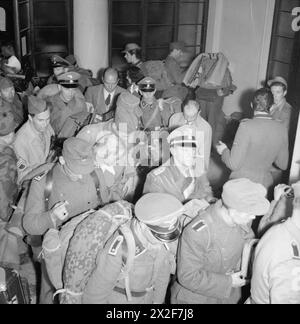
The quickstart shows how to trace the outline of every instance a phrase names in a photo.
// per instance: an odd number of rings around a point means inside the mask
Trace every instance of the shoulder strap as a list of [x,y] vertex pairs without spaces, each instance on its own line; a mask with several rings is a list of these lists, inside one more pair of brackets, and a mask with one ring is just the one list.
[[149,127],[154,120],[156,116],[159,111],[159,106],[157,105],[151,117],[148,121],[144,127],[146,129]]
[[49,200],[52,192],[53,186],[53,172],[54,168],[53,168],[47,173],[46,178],[46,182],[44,192],[45,208],[47,212],[49,209]]
[[101,206],[103,205],[103,201],[101,195],[100,183],[99,179],[95,170],[90,174],[93,180],[95,187],[98,198],[99,201]]

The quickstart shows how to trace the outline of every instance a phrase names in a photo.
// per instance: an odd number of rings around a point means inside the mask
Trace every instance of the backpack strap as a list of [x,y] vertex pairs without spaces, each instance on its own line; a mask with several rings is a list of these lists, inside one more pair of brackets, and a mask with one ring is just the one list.
[[49,209],[49,200],[52,192],[53,186],[53,172],[54,168],[53,168],[47,173],[46,178],[46,182],[44,192],[45,208],[47,212]]
[[98,198],[99,201],[101,206],[103,205],[103,201],[101,196],[101,192],[100,183],[98,176],[95,170],[90,174],[93,180],[95,187]]
[[152,115],[151,116],[151,117],[148,121],[144,127],[144,129],[148,129],[148,128],[154,120],[156,116],[159,111],[159,106],[157,105]]

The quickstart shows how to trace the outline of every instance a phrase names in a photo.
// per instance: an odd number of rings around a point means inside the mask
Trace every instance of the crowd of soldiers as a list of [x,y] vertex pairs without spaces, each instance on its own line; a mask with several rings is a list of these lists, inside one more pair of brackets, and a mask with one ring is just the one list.
[[[143,70],[141,48],[136,44],[127,44],[123,53],[128,64],[126,89],[119,86],[119,75],[116,69],[109,67],[104,71],[101,82],[93,80],[91,72],[79,67],[73,55],[64,58],[56,55],[52,57],[53,74],[44,88],[33,87],[24,94],[16,93],[10,77],[4,73],[0,80],[1,109],[0,114],[0,212],[1,226],[0,245],[6,243],[8,235],[17,242],[17,249],[10,255],[0,246],[0,265],[17,269],[31,284],[32,300],[36,303],[51,304],[56,290],[42,253],[43,238],[50,230],[59,230],[88,211],[100,211],[102,216],[94,219],[89,215],[78,227],[66,258],[65,269],[73,269],[63,275],[64,297],[60,299],[61,304],[70,297],[79,297],[81,303],[116,304],[164,303],[181,304],[235,304],[248,297],[248,303],[300,303],[300,194],[299,183],[292,187],[282,184],[275,187],[283,171],[289,167],[289,142],[288,133],[292,107],[285,100],[288,88],[287,82],[280,76],[270,80],[267,87],[255,91],[252,102],[253,118],[241,120],[231,144],[215,133],[225,94],[219,89],[210,89],[210,94],[214,91],[215,101],[200,99],[196,93],[183,84],[185,74],[179,63],[185,49],[182,41],[170,44],[170,54],[164,62],[169,84],[165,90],[158,89],[158,82]],[[245,246],[255,238],[259,240],[252,269],[251,296],[241,296],[241,288],[247,285],[249,277],[242,268]],[[232,172],[221,190],[210,184],[209,173],[212,159],[217,157]],[[127,218],[120,231],[117,227],[99,248],[95,239],[103,236],[104,225],[95,226],[105,215],[111,219]],[[79,291],[66,287],[73,271],[95,265]],[[90,250],[78,261],[79,250],[89,246]],[[289,195],[293,191],[292,212],[288,212]],[[252,225],[256,218],[261,219],[257,230]],[[82,244],[89,240],[95,244]]]

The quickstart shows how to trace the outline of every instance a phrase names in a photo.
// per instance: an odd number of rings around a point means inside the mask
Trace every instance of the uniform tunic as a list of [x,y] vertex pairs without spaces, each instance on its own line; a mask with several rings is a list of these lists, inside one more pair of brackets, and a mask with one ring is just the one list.
[[16,138],[14,143],[14,147],[18,160],[18,182],[22,181],[22,178],[34,169],[39,166],[45,163],[50,151],[51,138],[54,134],[53,128],[49,125],[44,133],[42,134],[36,131],[30,121],[27,121],[16,134]]
[[277,106],[275,105],[271,108],[270,113],[274,120],[277,120],[282,122],[289,131],[291,118],[292,112],[292,106],[284,99],[281,103],[281,104]]
[[300,304],[300,230],[291,218],[285,222],[272,227],[263,237],[260,241],[256,249],[251,286],[251,294],[253,303],[260,304]]
[[8,145],[0,139],[0,219],[7,221],[11,214],[13,210],[10,206],[15,204],[15,200],[17,197],[18,192],[17,179],[17,159],[12,147]]
[[142,242],[135,238],[136,242],[136,253],[134,261],[129,272],[129,284],[133,299],[131,302],[128,301],[125,292],[125,285],[121,270],[124,260],[124,256],[126,259],[126,247],[125,243],[114,252],[112,251],[114,243],[119,233],[116,233],[106,244],[104,249],[98,255],[96,263],[96,268],[89,280],[83,295],[83,303],[90,304],[151,304],[156,303],[161,304],[164,302],[167,288],[169,283],[170,275],[174,268],[174,255],[162,244],[157,244],[151,247],[150,243]]
[[205,174],[200,177],[185,177],[177,167],[172,164],[172,160],[164,165],[150,172],[147,177],[144,187],[144,194],[149,193],[154,193],[158,192],[163,193],[167,193],[172,195],[182,202],[185,202],[192,199],[203,199],[208,198],[208,199],[213,197],[212,191],[208,180]]
[[272,185],[273,181],[271,173],[272,164],[275,163],[280,169],[285,170],[288,166],[289,153],[288,136],[288,132],[284,125],[277,121],[273,120],[271,116],[267,114],[263,115],[259,114],[254,119],[242,121],[236,135],[231,152],[227,148],[222,155],[222,160],[232,172],[230,178],[232,179],[243,178],[247,178],[254,182],[260,183],[268,188]]
[[44,195],[46,182],[46,176],[39,180],[38,178],[33,180],[30,189],[25,210],[24,221],[24,227],[27,232],[32,235],[43,235],[49,228],[53,228],[54,225],[50,217],[50,211],[57,203],[66,201],[70,204],[66,207],[69,214],[69,219],[91,209],[97,208],[100,204],[98,198],[94,182],[90,175],[84,176],[80,181],[73,181],[65,174],[62,165],[58,164],[54,167],[53,174],[53,185],[49,201],[49,210],[46,210],[45,203],[45,199]]
[[238,302],[241,296],[240,289],[236,289],[232,288],[232,283],[231,274],[239,270],[243,248],[246,239],[254,237],[250,229],[244,230],[239,226],[231,227],[225,222],[220,214],[221,200],[204,212],[198,215],[184,230],[179,245],[177,267],[177,280],[172,288],[172,303],[177,304],[234,304]]
[[74,96],[70,102],[66,103],[61,99],[60,93],[54,96],[47,99],[52,105],[51,113],[50,117],[50,121],[56,135],[60,133],[65,123],[70,116],[81,113],[87,112],[86,104],[83,98],[77,97],[79,96]]

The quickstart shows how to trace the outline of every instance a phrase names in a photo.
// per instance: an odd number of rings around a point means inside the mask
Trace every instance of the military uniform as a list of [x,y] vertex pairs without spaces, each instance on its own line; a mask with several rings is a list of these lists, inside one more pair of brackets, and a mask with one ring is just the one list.
[[288,166],[289,153],[288,134],[284,125],[277,121],[274,121],[270,115],[266,114],[258,114],[251,120],[246,120],[242,121],[236,135],[231,151],[227,149],[222,153],[222,160],[232,172],[230,176],[231,179],[243,178],[247,178],[255,182],[263,184],[268,189],[273,183],[271,172],[272,164],[275,163],[280,169],[285,170]]
[[175,165],[172,165],[172,160],[167,162],[162,166],[150,172],[147,177],[144,187],[144,193],[157,192],[162,192],[171,194],[183,202],[194,199],[211,199],[213,196],[211,188],[208,180],[206,175],[204,173],[202,176],[193,178],[189,176],[185,176]]
[[300,304],[300,230],[291,218],[285,222],[272,227],[261,239],[256,249],[251,284],[251,294],[252,302],[256,304]]
[[282,122],[289,131],[292,112],[292,106],[284,99],[281,103],[281,104],[277,106],[275,105],[272,106],[270,110],[270,113],[274,120],[276,120]]
[[[43,133],[37,131],[34,126],[32,121],[28,120],[19,130],[16,135],[16,138],[14,143],[14,147],[18,160],[17,167],[18,165],[18,181],[21,182],[23,177],[37,167],[45,163],[50,151],[51,137],[55,134],[52,128],[49,124]],[[30,114],[37,115],[42,113],[47,110],[46,102],[41,99],[32,96],[29,97],[28,108]]]
[[[178,217],[182,212],[182,206],[176,198],[168,195],[154,194],[144,196],[140,199],[135,208],[136,217],[146,226],[142,225],[134,218],[128,226],[131,231],[134,242],[135,250],[130,252],[128,246],[118,232],[108,241],[103,250],[98,255],[96,263],[96,268],[89,280],[83,294],[83,303],[112,304],[151,304],[155,303],[160,304],[164,303],[167,288],[169,283],[170,275],[175,269],[175,256],[169,246],[173,244],[177,239],[179,234],[178,225]],[[127,282],[124,278],[123,268],[130,253],[134,253],[134,257],[133,262],[128,270]],[[161,232],[172,237],[172,242],[168,243],[168,238],[164,243],[154,237]]]
[[235,179],[227,182],[223,188],[222,199],[201,213],[184,229],[179,245],[177,267],[177,280],[172,288],[172,303],[205,304],[236,304],[241,296],[241,289],[235,287],[232,275],[240,272],[243,249],[247,240],[254,237],[251,227],[250,221],[253,215],[266,213],[271,205],[265,197],[267,192],[262,185],[254,183],[247,179]]
[[[51,117],[50,122],[54,130],[56,135],[60,136],[60,135],[64,134],[63,128],[67,120],[71,117],[79,116],[83,115],[83,119],[88,116],[87,107],[84,99],[79,97],[74,94],[73,98],[69,102],[65,102],[62,98],[61,94],[59,93],[54,96],[47,99],[52,105],[51,112]],[[80,77],[79,73],[73,72],[69,72],[58,76],[58,80],[60,85],[66,88],[72,88],[74,89],[78,88],[78,81]],[[73,134],[68,134],[70,138]]]
[[253,233],[249,230],[245,232],[240,226],[231,227],[225,223],[219,214],[219,209],[222,204],[220,200],[216,205],[211,206],[208,210],[197,216],[184,230],[181,239],[179,247],[177,266],[177,281],[172,288],[172,304],[236,304],[241,297],[241,293],[240,289],[233,289],[232,286],[231,274],[239,270],[240,263],[244,244],[246,239],[253,237]]

